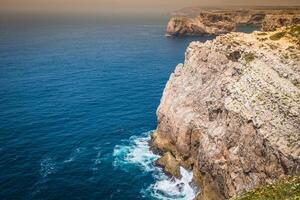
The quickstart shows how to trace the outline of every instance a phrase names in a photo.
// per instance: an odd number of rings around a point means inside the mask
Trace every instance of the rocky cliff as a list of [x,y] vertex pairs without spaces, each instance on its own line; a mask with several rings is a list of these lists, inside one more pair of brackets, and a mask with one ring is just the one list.
[[259,10],[249,9],[227,10],[203,10],[199,12],[198,16],[194,17],[186,16],[176,16],[172,17],[168,23],[166,31],[166,35],[171,36],[197,35],[208,34],[217,35],[230,32],[235,31],[239,24],[248,24],[253,25],[260,26],[262,30],[267,31],[273,31],[277,28],[284,26],[291,25],[300,24],[300,9],[296,8],[297,9],[275,10]]
[[300,13],[295,15],[293,14],[287,15],[289,14],[277,15],[268,15],[263,19],[261,29],[264,31],[273,31],[281,27],[291,25],[300,24]]
[[201,189],[198,199],[228,199],[241,194],[261,184],[270,183],[279,178],[299,172],[300,168],[300,26],[294,26],[271,32],[255,32],[251,34],[233,33],[219,36],[213,41],[191,43],[186,51],[184,64],[179,64],[167,83],[157,112],[158,120],[157,130],[152,137],[152,148],[163,155],[158,162],[160,166],[167,168],[169,173],[179,177],[177,169],[179,165],[194,171],[194,181]]

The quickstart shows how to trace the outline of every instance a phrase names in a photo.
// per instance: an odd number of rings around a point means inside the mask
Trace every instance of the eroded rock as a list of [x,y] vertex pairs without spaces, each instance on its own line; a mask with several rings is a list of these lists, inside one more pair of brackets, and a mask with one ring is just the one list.
[[166,173],[177,178],[181,178],[180,169],[180,164],[176,159],[170,152],[166,152],[163,156],[159,158],[156,162],[157,165],[163,168]]
[[[300,63],[298,56],[294,57],[290,55],[300,55],[300,50],[297,37],[291,32],[291,27],[268,33],[256,32],[250,34],[232,33],[218,37],[212,41],[191,43],[186,51],[184,64],[179,64],[167,83],[157,112],[158,124],[156,132],[153,138],[153,146],[163,152],[169,152],[182,166],[185,162],[194,172],[194,180],[202,189],[198,199],[229,199],[245,192],[261,184],[270,183],[281,177],[299,172],[300,164]],[[286,32],[284,36],[275,41],[269,38],[279,32]]]

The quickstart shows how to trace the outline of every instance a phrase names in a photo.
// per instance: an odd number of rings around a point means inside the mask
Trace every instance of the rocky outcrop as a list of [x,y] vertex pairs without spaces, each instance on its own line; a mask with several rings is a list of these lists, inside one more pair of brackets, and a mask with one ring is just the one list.
[[203,13],[199,16],[194,18],[180,17],[175,17],[170,20],[167,26],[167,35],[179,36],[186,35],[192,35],[211,34],[215,35],[216,34],[220,34],[230,32],[234,30],[235,28],[234,22],[232,18],[228,16],[220,14],[210,13]]
[[167,26],[166,33],[167,36],[201,35],[204,34],[219,35],[224,33],[228,33],[236,30],[237,26],[241,24],[249,24],[258,26],[262,26],[262,30],[269,31],[273,31],[279,27],[296,24],[300,24],[300,9],[288,10],[268,10],[240,9],[235,10],[210,10],[208,11],[202,10],[197,17],[183,16],[175,16],[170,19]]
[[184,64],[179,64],[167,83],[157,112],[158,120],[157,130],[152,138],[152,147],[158,151],[170,154],[181,165],[194,172],[194,182],[200,186],[201,192],[197,198],[202,199],[228,199],[241,194],[261,184],[270,183],[279,178],[299,172],[300,168],[300,34],[300,27],[295,26],[272,32],[255,32],[251,34],[235,33],[219,36],[213,41],[191,43],[186,51]]
[[180,167],[179,163],[174,156],[170,152],[166,152],[163,156],[159,158],[156,162],[157,165],[163,168],[166,173],[177,178],[180,178],[181,176],[180,171]]
[[264,31],[274,31],[278,28],[285,26],[287,26],[295,24],[300,24],[300,13],[297,15],[267,15],[264,19],[262,23],[262,25],[261,29]]

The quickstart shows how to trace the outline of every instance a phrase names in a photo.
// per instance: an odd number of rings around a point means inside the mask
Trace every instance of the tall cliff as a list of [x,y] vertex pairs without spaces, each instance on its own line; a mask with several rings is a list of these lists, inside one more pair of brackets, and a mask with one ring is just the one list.
[[160,105],[157,111],[158,123],[157,129],[152,138],[152,144],[154,149],[165,155],[158,163],[168,169],[168,172],[176,176],[177,164],[194,171],[194,182],[200,186],[201,190],[198,199],[228,199],[241,194],[261,184],[270,183],[281,177],[296,174],[300,169],[300,26],[294,26],[281,29],[275,32],[255,32],[251,34],[235,33],[219,36],[213,41],[191,43],[186,51],[184,64],[179,64],[171,75],[169,80],[164,90]]
[[200,35],[207,34],[218,35],[235,31],[239,24],[249,24],[253,25],[260,26],[263,31],[274,31],[278,28],[284,26],[291,25],[300,24],[300,8],[296,8],[294,9],[270,9],[266,10],[258,9],[247,9],[225,10],[205,10],[199,11],[198,15],[194,17],[186,16],[175,16],[170,19],[167,25],[166,32],[167,37],[168,36]]

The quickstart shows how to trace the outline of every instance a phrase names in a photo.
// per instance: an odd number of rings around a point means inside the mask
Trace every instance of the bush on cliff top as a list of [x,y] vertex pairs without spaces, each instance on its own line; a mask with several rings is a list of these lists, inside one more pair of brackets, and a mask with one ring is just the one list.
[[251,53],[248,53],[244,55],[244,58],[247,63],[248,63],[252,62],[255,58],[255,54]]
[[299,25],[295,25],[291,27],[290,26],[289,33],[294,39],[295,37],[295,41],[299,48],[300,48],[300,27]]
[[286,33],[284,32],[279,32],[277,33],[276,33],[270,36],[270,39],[273,40],[278,40],[285,36]]
[[262,186],[246,193],[240,197],[239,197],[234,200],[300,200],[300,174],[296,175],[298,176],[291,177],[285,178],[287,179],[280,180],[270,185]]
[[275,33],[269,37],[270,39],[274,41],[279,40],[284,37],[287,36],[295,42],[295,43],[298,47],[299,50],[300,48],[300,25],[294,25],[286,28],[282,31]]

